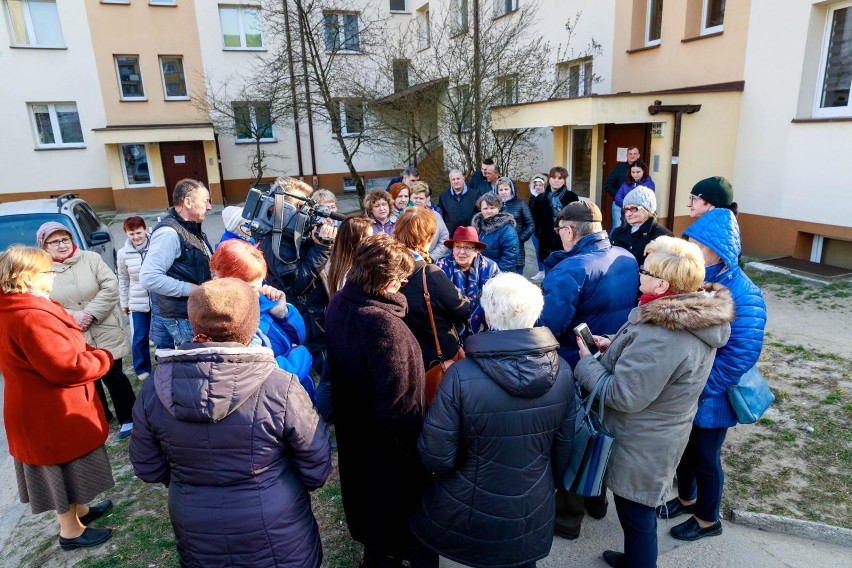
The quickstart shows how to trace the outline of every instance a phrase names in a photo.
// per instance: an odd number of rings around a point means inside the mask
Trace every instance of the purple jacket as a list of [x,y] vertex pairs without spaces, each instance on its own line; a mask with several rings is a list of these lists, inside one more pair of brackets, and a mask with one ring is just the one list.
[[322,486],[332,469],[327,427],[314,410],[308,395],[295,376],[279,370],[271,350],[264,348],[249,348],[233,343],[205,343],[181,349],[158,351],[159,364],[153,377],[144,383],[133,410],[134,427],[129,452],[136,476],[149,483],[163,483],[169,487],[169,511],[182,566],[215,567],[238,566],[319,567],[323,556],[317,525],[310,507],[309,491]]

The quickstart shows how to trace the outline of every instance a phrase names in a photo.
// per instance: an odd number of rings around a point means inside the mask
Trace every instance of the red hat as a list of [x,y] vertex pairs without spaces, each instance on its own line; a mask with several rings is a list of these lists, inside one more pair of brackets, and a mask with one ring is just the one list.
[[487,248],[487,245],[479,240],[477,230],[470,226],[460,226],[455,229],[452,240],[443,241],[445,246],[452,248],[456,242],[464,242],[472,244],[480,250]]

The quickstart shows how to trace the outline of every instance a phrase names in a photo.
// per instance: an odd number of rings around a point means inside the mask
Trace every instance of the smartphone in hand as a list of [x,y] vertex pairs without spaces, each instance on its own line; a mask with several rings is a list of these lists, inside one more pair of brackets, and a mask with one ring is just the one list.
[[574,332],[583,342],[594,358],[599,359],[601,355],[601,353],[595,342],[592,334],[587,324],[586,323],[582,323],[574,328]]

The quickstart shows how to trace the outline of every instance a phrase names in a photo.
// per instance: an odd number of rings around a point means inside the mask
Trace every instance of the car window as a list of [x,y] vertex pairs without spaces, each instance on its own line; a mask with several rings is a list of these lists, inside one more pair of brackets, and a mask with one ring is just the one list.
[[100,229],[100,222],[96,215],[86,206],[82,203],[78,203],[73,206],[72,212],[79,225],[83,235],[84,239],[88,242],[92,233]]
[[9,245],[17,243],[32,246],[37,246],[36,235],[39,228],[43,223],[50,221],[56,221],[67,227],[77,246],[81,246],[80,236],[71,225],[71,221],[68,217],[58,214],[45,213],[41,214],[11,215],[0,216],[0,250],[5,250]]

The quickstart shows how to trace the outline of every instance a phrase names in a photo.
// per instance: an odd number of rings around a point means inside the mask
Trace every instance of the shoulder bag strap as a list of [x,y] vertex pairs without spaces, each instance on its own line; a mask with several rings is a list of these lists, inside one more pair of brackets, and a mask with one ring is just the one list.
[[426,265],[424,265],[422,272],[424,295],[427,310],[433,336],[435,340],[437,355],[440,362],[443,362],[443,357],[442,352],[438,338],[437,331],[432,310],[430,296],[428,289],[426,273]]

